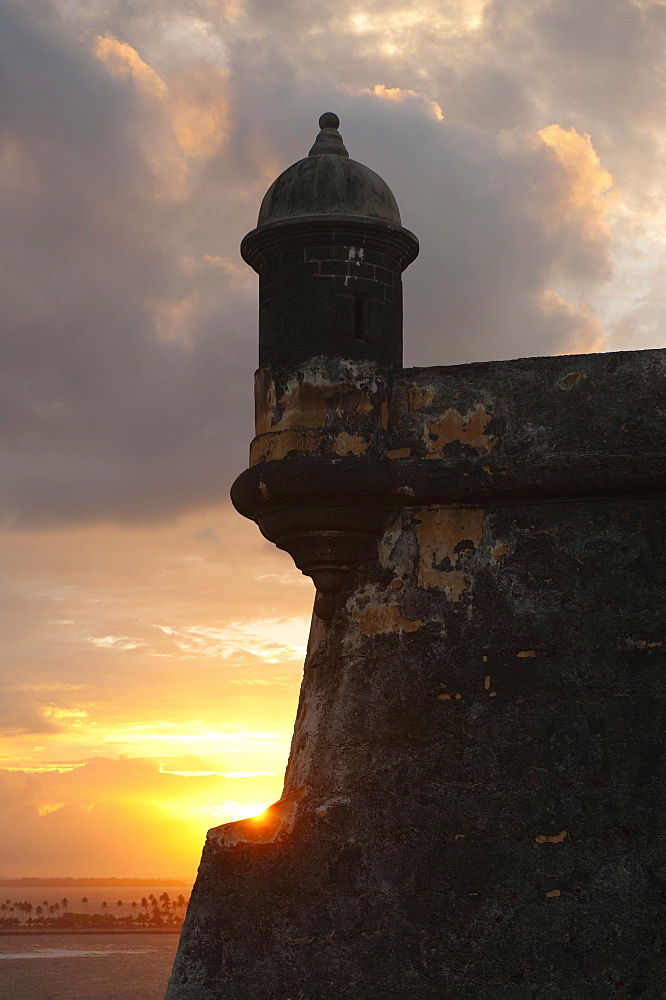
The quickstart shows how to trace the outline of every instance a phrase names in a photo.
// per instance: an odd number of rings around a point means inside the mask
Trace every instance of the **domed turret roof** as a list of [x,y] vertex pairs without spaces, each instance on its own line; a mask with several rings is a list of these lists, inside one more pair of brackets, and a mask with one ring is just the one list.
[[320,131],[308,155],[291,166],[276,179],[267,192],[262,202],[258,219],[258,227],[271,223],[297,218],[330,215],[372,218],[401,227],[401,218],[395,198],[385,181],[371,169],[350,158],[338,130],[339,118],[329,111],[319,118]]

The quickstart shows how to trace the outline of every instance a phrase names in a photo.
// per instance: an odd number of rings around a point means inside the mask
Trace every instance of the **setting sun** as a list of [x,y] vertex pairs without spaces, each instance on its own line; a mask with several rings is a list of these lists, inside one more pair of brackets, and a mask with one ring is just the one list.
[[[287,568],[287,555],[268,549],[255,529],[228,510],[212,508],[165,527],[125,529],[85,526],[62,535],[55,532],[4,536],[3,558],[35,596],[17,611],[16,658],[21,659],[41,619],[55,631],[49,658],[29,683],[19,677],[9,696],[24,724],[0,738],[0,780],[16,801],[13,820],[0,834],[6,874],[69,874],[74,870],[185,876],[194,872],[208,827],[260,815],[280,797],[309,625],[310,584]],[[239,577],[238,564],[257,576],[280,581],[279,599],[263,604],[254,579]],[[86,585],[60,589],[63,575],[85,576]],[[120,852],[115,863],[104,846],[111,835]],[[24,559],[32,548],[33,556],[18,568],[18,544]],[[76,825],[77,843],[68,833]],[[33,845],[48,842],[47,852]]]

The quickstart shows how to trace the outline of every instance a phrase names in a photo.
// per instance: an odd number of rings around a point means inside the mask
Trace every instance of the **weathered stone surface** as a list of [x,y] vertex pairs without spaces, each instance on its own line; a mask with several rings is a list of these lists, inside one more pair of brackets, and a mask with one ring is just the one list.
[[[323,200],[321,218],[291,218],[286,208],[306,202],[315,189],[293,192],[288,184],[274,203],[286,210],[247,236],[242,253],[261,274],[260,367],[256,382],[256,430],[249,467],[233,485],[232,502],[314,579],[318,592],[283,797],[263,816],[210,830],[167,995],[168,1000],[509,1000],[662,1000],[666,993],[664,951],[666,899],[664,734],[666,691],[666,351],[655,351],[521,360],[445,368],[401,369],[401,271],[416,255],[417,241],[390,216],[371,219],[355,213],[355,205]],[[334,115],[326,114],[311,156],[318,162],[295,171],[305,185],[345,158]]]
[[373,218],[401,226],[400,213],[394,196],[386,182],[377,174],[361,163],[351,160],[338,130],[339,120],[335,114],[320,117],[320,132],[307,157],[292,165],[275,180],[263,198],[258,217],[258,227],[277,221],[314,215],[319,216],[327,214]]
[[[397,447],[412,449],[412,458],[380,461],[424,469],[425,484],[410,470],[399,480],[424,492],[425,504],[394,490],[384,494],[383,532],[369,538],[329,627],[314,619],[284,796],[267,820],[229,824],[210,833],[168,996],[172,1000],[288,1000],[567,998],[598,1000],[615,995],[656,1000],[664,995],[664,711],[666,674],[664,438],[657,421],[666,379],[665,352],[652,351],[398,372],[388,429]],[[265,473],[288,466],[317,495],[308,470],[313,455],[292,454],[254,467]],[[467,470],[476,476],[465,503],[451,501]],[[546,490],[534,470],[552,472]],[[411,389],[416,408],[401,402]],[[438,438],[423,432],[436,424]]]

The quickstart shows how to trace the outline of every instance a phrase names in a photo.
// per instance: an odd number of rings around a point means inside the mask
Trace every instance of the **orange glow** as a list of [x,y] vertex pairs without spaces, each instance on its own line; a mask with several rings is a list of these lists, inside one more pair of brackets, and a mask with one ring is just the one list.
[[606,213],[620,199],[620,194],[614,190],[613,176],[602,165],[589,134],[579,134],[575,128],[565,129],[558,124],[552,124],[537,133],[542,142],[551,149],[564,169],[565,178],[559,192],[559,196],[551,211],[554,222],[558,223],[574,214],[579,224],[583,226],[588,239],[607,235]]
[[[216,155],[228,136],[228,101],[226,93],[226,73],[210,66],[174,76],[167,81],[128,43],[109,35],[98,35],[93,38],[92,49],[111,75],[131,80],[136,89],[149,104],[155,116],[151,126],[137,138],[146,162],[154,176],[155,186],[152,197],[182,202],[190,192],[193,166]],[[186,298],[182,303],[172,303],[163,324],[167,331],[166,339],[180,339],[182,326],[188,320],[181,315],[189,312],[192,303]]]
[[0,856],[16,859],[2,874],[128,874],[193,876],[207,828],[252,817],[261,825],[268,806],[281,796],[306,643],[312,596],[310,582],[292,570],[287,555],[267,546],[253,524],[244,522],[230,508],[210,508],[155,527],[95,525],[2,535],[0,557],[29,597],[12,609],[17,637],[11,652],[18,661],[35,630],[48,629],[51,634],[47,666],[27,683],[20,677],[9,693],[26,716],[24,726],[0,738],[0,786],[14,803],[0,832]]
[[382,84],[378,84],[371,88],[365,88],[359,92],[363,94],[369,94],[382,99],[402,103],[411,98],[424,102],[434,117],[439,121],[444,121],[444,114],[441,107],[436,101],[432,100],[422,93],[416,91],[411,89],[404,89],[396,87],[389,88]]
[[601,325],[588,308],[583,305],[575,308],[561,296],[552,290],[547,290],[542,293],[541,300],[541,308],[548,313],[559,313],[575,321],[575,329],[566,339],[557,353],[561,355],[598,352],[607,349],[607,337]]
[[113,75],[131,78],[139,89],[148,96],[160,99],[166,96],[167,90],[166,85],[157,72],[144,61],[132,46],[109,35],[104,36],[96,35],[93,42],[93,52],[106,66]]
[[174,135],[185,156],[196,158],[208,158],[215,155],[227,137],[229,108],[225,90],[227,74],[209,69],[177,77],[171,88],[171,118]]

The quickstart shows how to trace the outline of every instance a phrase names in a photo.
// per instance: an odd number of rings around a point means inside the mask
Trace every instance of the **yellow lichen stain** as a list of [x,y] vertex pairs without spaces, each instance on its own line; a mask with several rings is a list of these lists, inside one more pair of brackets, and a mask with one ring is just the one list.
[[343,457],[349,454],[358,455],[364,455],[367,451],[369,444],[366,438],[358,434],[351,434],[344,432],[340,432],[336,437],[333,445],[335,453]]
[[254,394],[255,404],[255,435],[258,436],[271,430],[271,422],[275,407],[275,388],[274,383],[267,369],[260,369],[255,376]]
[[554,889],[545,893],[546,898],[553,898],[560,897],[562,892],[558,889]]
[[264,482],[260,480],[258,486],[262,499],[267,501],[274,500],[268,488]]
[[436,582],[434,582],[434,576],[430,576],[429,582],[424,584],[419,585],[430,587],[436,587],[446,590],[452,602],[457,603],[460,599],[462,593],[469,589],[469,583],[461,571],[442,571],[437,573],[436,578]]
[[426,458],[437,458],[442,456],[445,445],[455,442],[468,445],[480,454],[488,454],[495,446],[497,442],[493,435],[486,434],[486,430],[494,416],[479,404],[476,410],[463,414],[453,409],[448,409],[439,420],[435,421],[428,426],[424,435],[427,451]]
[[384,399],[381,404],[380,412],[381,416],[381,428],[385,430],[388,426],[389,420],[389,411],[388,402]]
[[501,557],[507,554],[508,550],[509,552],[508,546],[502,544],[495,547],[492,551],[492,557],[496,560]]
[[568,835],[567,831],[562,831],[557,835],[550,835],[540,834],[535,837],[535,843],[540,844],[546,843],[557,844],[562,843]]
[[420,620],[408,620],[402,617],[399,605],[368,605],[358,617],[360,631],[365,635],[369,636],[394,632],[416,632],[424,623]]
[[397,459],[410,457],[411,453],[411,447],[405,447],[401,448],[390,449],[385,451],[385,457],[392,459]]
[[301,430],[291,429],[274,433],[264,434],[255,438],[251,443],[249,465],[253,466],[263,461],[272,461],[281,459],[291,452],[310,452],[318,450],[322,442],[322,435],[314,430],[303,429]]
[[394,579],[391,583],[391,585],[390,585],[392,589],[399,589],[403,587],[403,581],[402,581],[398,579]]
[[515,654],[517,658],[536,658],[536,650],[523,650],[525,651],[520,651]]
[[383,568],[395,570],[398,568],[397,563],[392,560],[392,554],[402,530],[402,515],[398,514],[379,538],[377,544],[379,561]]
[[465,839],[465,835],[463,834],[456,834],[455,836],[454,834],[454,839],[457,840]]
[[358,400],[354,409],[354,414],[368,414],[374,410],[374,405],[367,392],[360,392]]
[[490,675],[486,675],[484,678],[484,686],[485,690],[489,690],[490,689],[491,679]]
[[647,648],[663,647],[663,641],[654,641],[652,642],[647,642]]
[[460,693],[456,693],[455,696],[455,700],[461,700],[462,696]]
[[[320,450],[325,441],[321,428],[288,428],[257,436],[251,443],[249,463],[251,467],[263,461],[273,461],[282,459],[292,452],[311,452]],[[340,456],[366,454],[369,444],[368,440],[361,435],[340,432],[332,440],[333,451]]]
[[413,385],[408,387],[407,391],[408,397],[408,406],[411,411],[417,411],[422,409],[429,401],[433,399],[433,393],[428,390]]
[[490,691],[489,693],[489,697],[493,698],[497,696],[496,692],[494,691]]
[[[267,369],[260,369],[255,380],[255,432],[257,436],[273,431],[322,427],[326,426],[328,411],[327,402],[334,400],[334,408],[340,420],[371,414],[376,407],[371,390],[343,382],[332,382],[324,378],[317,380],[317,372],[313,373],[314,381],[306,379],[291,381],[278,398],[275,385]],[[386,427],[388,423],[388,408],[385,399],[381,405],[381,426]]]
[[305,381],[299,382],[287,389],[278,402],[283,413],[276,419],[272,414],[270,430],[276,431],[290,429],[323,427],[326,422],[326,396],[332,393],[332,388]]
[[482,662],[486,662],[488,661],[488,657],[487,655],[483,655],[482,658]]
[[446,559],[455,565],[460,555],[454,551],[459,542],[470,540],[476,549],[482,537],[483,510],[476,508],[427,508],[419,511],[415,526],[418,549],[417,586],[425,588],[438,588],[447,590],[451,601],[458,602],[462,593],[469,588],[469,582],[462,571],[457,569],[442,570],[435,568]]
[[483,471],[490,475],[494,475],[489,465],[485,465],[483,466],[482,467]]
[[448,693],[442,692],[444,693],[441,693],[437,696],[438,700],[451,700],[452,696]]

